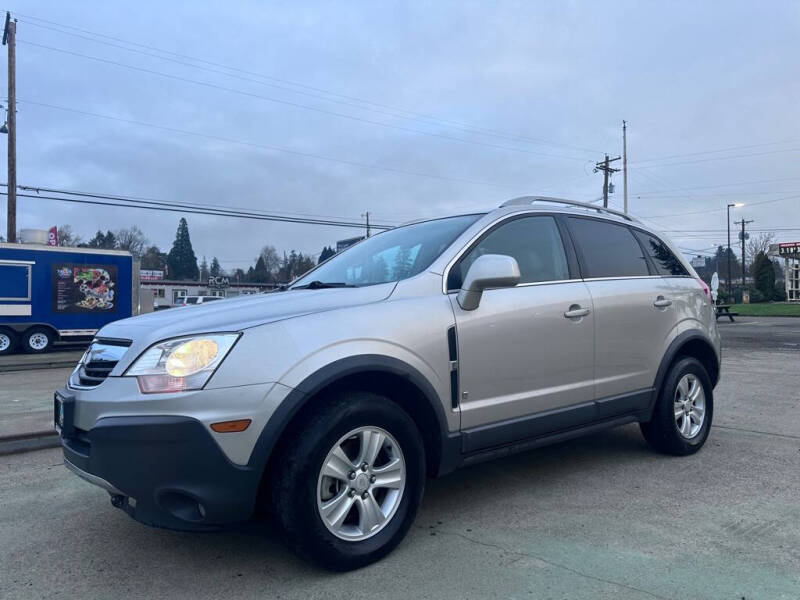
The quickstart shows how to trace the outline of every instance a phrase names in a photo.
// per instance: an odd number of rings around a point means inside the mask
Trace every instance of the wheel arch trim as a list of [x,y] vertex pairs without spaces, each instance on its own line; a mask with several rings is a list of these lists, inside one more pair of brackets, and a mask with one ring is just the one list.
[[721,365],[713,344],[707,336],[696,330],[685,331],[677,336],[669,345],[663,357],[657,372],[653,385],[654,389],[653,398],[651,404],[651,411],[655,404],[661,389],[661,387],[670,367],[680,352],[687,344],[696,340],[704,344],[711,353],[715,362],[716,373],[708,373],[714,387],[717,384]]
[[438,424],[441,451],[439,474],[445,466],[457,461],[456,457],[452,457],[452,448],[459,448],[458,433],[450,434],[448,427],[443,402],[433,386],[418,370],[399,359],[383,355],[366,354],[343,358],[328,364],[307,377],[289,392],[270,417],[261,432],[253,448],[248,466],[264,470],[280,438],[298,412],[322,390],[349,376],[373,373],[383,373],[401,377],[405,379],[419,390],[424,401],[432,408]]

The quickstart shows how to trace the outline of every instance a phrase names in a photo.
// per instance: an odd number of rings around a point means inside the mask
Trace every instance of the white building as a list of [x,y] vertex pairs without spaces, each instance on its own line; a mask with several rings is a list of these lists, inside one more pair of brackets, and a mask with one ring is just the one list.
[[158,270],[140,270],[141,290],[152,290],[155,310],[172,307],[180,303],[182,298],[186,296],[214,296],[227,298],[264,292],[274,290],[277,286],[273,284],[247,283],[238,283],[227,277],[210,277],[207,282],[171,280],[163,279],[164,273]]

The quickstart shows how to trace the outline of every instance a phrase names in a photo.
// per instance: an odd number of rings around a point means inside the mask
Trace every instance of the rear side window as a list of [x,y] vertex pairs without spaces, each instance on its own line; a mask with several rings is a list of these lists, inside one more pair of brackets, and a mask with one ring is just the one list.
[[452,268],[448,280],[448,289],[457,289],[461,286],[468,269],[477,258],[486,254],[498,254],[512,256],[517,262],[521,273],[520,283],[527,283],[564,280],[569,279],[569,270],[563,244],[555,220],[550,216],[535,216],[515,219],[505,223],[490,232]]
[[198,302],[198,298],[196,297],[187,297],[184,299],[184,303],[187,304],[195,304]]
[[574,217],[569,217],[570,225],[574,235],[574,241],[582,253],[583,275],[586,278],[648,276],[649,272],[646,259],[640,245],[627,227],[610,222]]
[[635,234],[641,243],[645,248],[660,275],[665,276],[688,276],[689,274],[686,269],[680,261],[664,242],[654,236],[641,231],[635,230]]

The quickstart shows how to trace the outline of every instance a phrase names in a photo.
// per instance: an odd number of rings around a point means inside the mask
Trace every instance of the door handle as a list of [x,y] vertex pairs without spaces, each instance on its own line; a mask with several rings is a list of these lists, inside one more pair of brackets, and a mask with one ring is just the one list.
[[653,302],[653,306],[657,308],[664,308],[669,307],[672,303],[672,301],[662,296],[658,296],[656,300]]
[[580,305],[572,305],[569,310],[564,313],[564,317],[569,319],[576,318],[580,318],[589,315],[591,311],[587,308],[581,308]]

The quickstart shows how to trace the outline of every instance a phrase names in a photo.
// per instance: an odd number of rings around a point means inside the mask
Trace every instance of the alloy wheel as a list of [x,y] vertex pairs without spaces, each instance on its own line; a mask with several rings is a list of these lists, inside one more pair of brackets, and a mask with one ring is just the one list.
[[676,425],[680,435],[686,439],[691,439],[697,436],[702,428],[705,416],[705,393],[701,382],[697,376],[691,373],[687,373],[680,379],[675,391],[674,404],[674,413]]
[[317,506],[319,515],[328,530],[338,538],[349,541],[360,541],[374,536],[390,522],[401,502],[406,480],[406,467],[402,451],[397,441],[385,430],[371,425],[352,430],[341,438],[327,454],[319,474],[317,489]]

